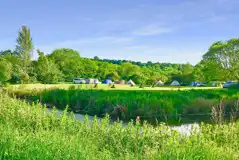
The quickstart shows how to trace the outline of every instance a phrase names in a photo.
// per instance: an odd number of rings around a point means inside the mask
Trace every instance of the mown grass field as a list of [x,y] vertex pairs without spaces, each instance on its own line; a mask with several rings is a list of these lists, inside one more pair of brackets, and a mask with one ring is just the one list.
[[172,130],[164,125],[153,127],[147,124],[142,125],[130,123],[123,128],[121,123],[109,124],[109,118],[104,118],[100,124],[96,118],[90,126],[87,118],[82,122],[74,120],[74,116],[67,116],[66,111],[60,118],[55,112],[50,113],[40,104],[30,104],[10,97],[5,94],[0,93],[0,160],[11,159],[40,159],[44,160],[61,159],[68,160],[66,159],[105,160],[119,159],[122,160],[128,159],[157,160],[183,160],[202,160],[235,160],[239,159],[239,123],[230,123],[226,125],[209,125],[201,124],[199,132],[192,132],[190,136],[183,137],[177,132]]
[[[60,84],[28,84],[12,85],[8,86],[8,88],[15,89],[31,90],[48,89],[56,88],[61,89],[68,89],[73,86],[82,89],[94,89],[113,90],[178,90],[179,88],[177,87],[170,86],[154,87],[155,88],[149,87],[139,88],[139,86],[131,87],[130,85],[126,85],[116,84],[115,85],[116,88],[111,88],[109,85],[105,84],[100,84],[99,83],[98,88],[94,88],[94,85],[92,84],[75,84],[64,83]],[[179,89],[181,90],[200,89],[200,90],[211,89],[219,89],[222,87],[183,87],[183,86]]]

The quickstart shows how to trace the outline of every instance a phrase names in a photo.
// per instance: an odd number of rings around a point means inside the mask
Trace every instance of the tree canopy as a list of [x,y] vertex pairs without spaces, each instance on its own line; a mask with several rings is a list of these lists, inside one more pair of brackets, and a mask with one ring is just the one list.
[[[204,63],[205,61],[206,66],[211,72],[213,74],[220,74],[225,76],[231,79],[239,80],[239,38],[234,38],[224,42],[220,41],[216,42],[213,44],[212,45],[207,52],[203,57]],[[213,70],[212,68],[212,67],[216,67]],[[216,71],[214,72],[212,72],[212,70]]]
[[8,81],[11,77],[12,64],[6,60],[2,58],[0,58],[0,84],[2,84]]

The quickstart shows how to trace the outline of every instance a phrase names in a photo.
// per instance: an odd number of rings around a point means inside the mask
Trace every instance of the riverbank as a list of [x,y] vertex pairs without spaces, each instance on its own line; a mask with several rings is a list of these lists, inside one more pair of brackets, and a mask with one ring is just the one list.
[[[63,89],[47,89],[49,90],[38,91],[38,92],[26,90],[9,90],[9,95],[35,102],[39,102],[45,104],[49,107],[54,106],[63,111],[68,105],[68,110],[76,113],[87,114],[92,116],[103,117],[107,114],[114,120],[122,120],[126,122],[137,118],[135,117],[140,116],[141,120],[146,120],[150,123],[156,125],[161,122],[164,122],[168,124],[173,124],[196,123],[204,122],[211,123],[211,112],[213,107],[217,108],[219,104],[223,105],[225,110],[224,117],[226,119],[231,118],[232,114],[235,109],[235,104],[238,99],[238,91],[225,89],[221,90],[199,90],[177,91],[137,91],[103,90],[99,90]],[[233,115],[236,119],[237,115]]]
[[[232,160],[239,158],[238,152],[239,144],[238,136],[239,128],[239,123],[232,123],[225,125],[200,125],[200,134],[194,132],[190,135],[183,138],[177,131],[173,131],[163,124],[155,127],[146,124],[142,125],[134,125],[130,123],[124,128],[121,123],[115,123],[111,125],[108,118],[103,118],[99,124],[97,119],[92,121],[91,127],[89,127],[89,120],[85,119],[84,122],[76,121],[64,111],[60,117],[56,112],[48,113],[46,108],[39,104],[31,104],[0,94],[0,147],[1,159],[82,159],[95,159],[99,160],[124,159],[146,159],[151,160],[155,159],[159,160],[170,159],[183,159],[190,160],[195,158],[202,159],[219,160],[217,159]],[[143,132],[139,129],[142,128]]]

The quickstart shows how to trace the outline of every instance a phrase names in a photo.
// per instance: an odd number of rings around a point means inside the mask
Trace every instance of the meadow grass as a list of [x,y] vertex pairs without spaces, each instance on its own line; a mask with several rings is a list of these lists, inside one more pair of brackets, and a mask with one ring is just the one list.
[[95,118],[90,126],[87,116],[83,122],[74,120],[74,115],[67,116],[66,110],[60,117],[54,110],[52,113],[47,112],[46,108],[40,104],[29,104],[26,102],[11,98],[5,94],[0,94],[0,159],[42,159],[46,160],[55,159],[57,160],[62,159],[90,159],[104,160],[119,159],[136,159],[163,160],[167,159],[178,160],[206,159],[211,160],[235,160],[239,158],[239,123],[232,123],[225,125],[208,125],[202,124],[200,127],[200,132],[192,132],[190,136],[183,136],[163,124],[156,127],[144,123],[144,125],[130,123],[124,127],[119,123],[109,124],[109,118],[104,118],[100,122]]
[[[190,119],[189,115],[195,121],[205,120],[210,121],[210,116],[212,107],[218,104],[223,98],[223,105],[225,105],[226,114],[229,114],[234,108],[234,103],[238,98],[238,91],[236,90],[219,89],[211,90],[172,90],[174,91],[168,90],[163,91],[153,90],[150,91],[146,90],[143,91],[139,90],[103,90],[83,89],[76,87],[72,87],[68,89],[57,89],[33,90],[21,89],[9,90],[10,93],[15,95],[20,98],[25,98],[32,101],[39,101],[50,106],[57,106],[58,109],[65,109],[68,105],[70,111],[72,111],[91,115],[101,117],[107,114],[111,115],[111,118],[125,120],[135,119],[138,116],[146,120],[152,121],[161,120],[174,123],[179,121],[180,117],[184,115],[184,119]],[[181,121],[185,123],[182,118]]]

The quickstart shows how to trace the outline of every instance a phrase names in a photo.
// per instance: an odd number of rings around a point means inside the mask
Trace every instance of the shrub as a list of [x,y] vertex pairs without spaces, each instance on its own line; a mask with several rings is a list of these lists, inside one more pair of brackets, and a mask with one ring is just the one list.
[[196,99],[191,101],[189,104],[185,105],[184,112],[184,114],[210,114],[211,112],[212,107],[217,103],[217,101],[203,98],[196,98]]
[[233,84],[228,87],[230,89],[232,89],[239,90],[239,83],[235,84]]

